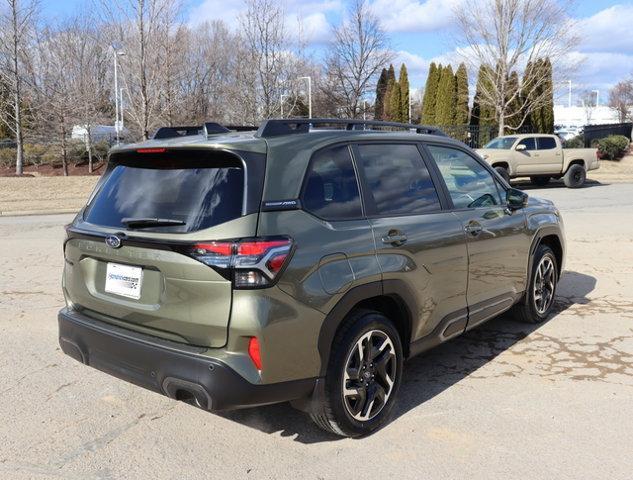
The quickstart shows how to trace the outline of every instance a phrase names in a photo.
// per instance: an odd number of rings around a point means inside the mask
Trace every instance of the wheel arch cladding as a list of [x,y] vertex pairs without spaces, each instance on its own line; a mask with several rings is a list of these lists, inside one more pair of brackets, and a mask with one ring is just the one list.
[[341,326],[350,313],[358,308],[375,310],[381,313],[391,320],[400,335],[403,347],[403,352],[405,359],[409,354],[409,350],[413,328],[413,312],[418,311],[415,297],[403,281],[396,280],[390,280],[382,282],[373,282],[355,287],[349,290],[326,316],[319,335],[318,346],[321,362],[320,376],[324,376],[327,370],[332,344]]
[[554,253],[556,260],[558,271],[558,275],[560,279],[561,273],[563,262],[563,251],[562,244],[558,235],[554,234],[549,234],[542,237],[538,245],[545,245],[552,249]]

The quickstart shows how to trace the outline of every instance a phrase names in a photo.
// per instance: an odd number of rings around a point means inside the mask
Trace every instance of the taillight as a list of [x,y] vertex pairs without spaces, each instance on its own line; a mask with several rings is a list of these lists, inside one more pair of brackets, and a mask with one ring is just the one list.
[[235,288],[250,288],[265,287],[271,285],[288,260],[292,249],[292,240],[286,236],[282,238],[264,238],[246,239],[234,242],[227,242],[223,241],[199,243],[195,244],[188,253],[195,259],[212,267],[232,278]]

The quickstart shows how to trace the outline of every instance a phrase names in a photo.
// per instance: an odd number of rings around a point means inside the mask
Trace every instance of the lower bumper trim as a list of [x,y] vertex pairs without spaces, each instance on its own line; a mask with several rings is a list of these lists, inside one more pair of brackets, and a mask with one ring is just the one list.
[[185,345],[181,351],[171,342],[133,332],[85,317],[76,311],[64,307],[58,315],[60,345],[64,353],[87,365],[150,390],[204,409],[213,411],[234,409],[288,401],[310,396],[316,384],[316,378],[296,380],[272,384],[252,384],[225,363],[217,359],[192,352]]

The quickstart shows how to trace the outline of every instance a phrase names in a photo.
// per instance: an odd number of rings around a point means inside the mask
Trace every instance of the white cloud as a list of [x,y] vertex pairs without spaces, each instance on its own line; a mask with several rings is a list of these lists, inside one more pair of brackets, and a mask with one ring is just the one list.
[[[345,9],[342,0],[309,1],[291,0],[284,3],[285,23],[286,30],[293,38],[302,40],[309,43],[320,43],[326,41],[329,37],[329,29],[328,14],[338,14]],[[239,16],[244,10],[244,1],[208,0],[203,0],[201,4],[190,9],[189,16],[189,23],[197,25],[206,21],[223,20],[230,28],[235,29],[239,28]]]
[[453,10],[465,0],[428,0],[424,1],[406,0],[375,0],[372,4],[372,8],[379,16],[385,29],[392,32],[426,32],[439,30],[450,26],[452,22]]
[[[596,51],[627,53],[633,53],[633,4],[626,5],[616,5],[605,9],[588,18],[580,20],[577,30],[582,36],[582,40],[580,46],[583,51],[598,52]],[[633,64],[630,64],[630,68],[633,68]]]

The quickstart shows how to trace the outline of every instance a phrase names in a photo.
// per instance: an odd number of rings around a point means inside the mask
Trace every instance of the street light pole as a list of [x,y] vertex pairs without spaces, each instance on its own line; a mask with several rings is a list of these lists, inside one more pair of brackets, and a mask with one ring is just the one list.
[[126,88],[120,88],[119,90],[120,94],[119,103],[120,129],[122,130],[124,127],[124,111],[123,96],[123,92],[124,90],[128,91],[127,90]]
[[119,134],[120,130],[119,117],[119,99],[118,76],[118,56],[124,55],[124,52],[120,51],[115,45],[112,45],[113,50],[114,54],[114,85],[115,107],[115,129],[116,143],[118,146],[120,142],[119,139],[120,135]]
[[305,77],[300,77],[297,79],[302,80],[307,80],[308,90],[308,110],[309,108],[308,118],[312,118],[312,103],[311,82],[311,77],[309,76],[303,76]]
[[288,94],[281,94],[280,97],[280,103],[281,117],[283,120],[284,116],[283,101],[284,97],[286,97],[290,95]]
[[600,106],[599,105],[599,90],[593,90],[592,92],[596,93],[596,107]]

